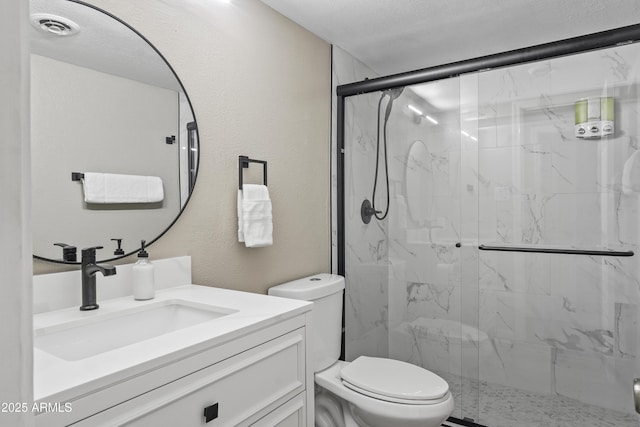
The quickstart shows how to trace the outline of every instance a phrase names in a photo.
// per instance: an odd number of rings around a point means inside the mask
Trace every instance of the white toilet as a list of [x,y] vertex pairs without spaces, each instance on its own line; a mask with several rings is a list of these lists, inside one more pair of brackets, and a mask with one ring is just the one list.
[[454,404],[447,382],[430,371],[408,363],[391,359],[361,356],[352,362],[340,361],[342,305],[345,279],[339,275],[319,274],[270,288],[269,295],[309,301],[314,302],[311,347],[314,354],[316,393],[315,400],[315,426],[322,427],[437,427],[453,412]]

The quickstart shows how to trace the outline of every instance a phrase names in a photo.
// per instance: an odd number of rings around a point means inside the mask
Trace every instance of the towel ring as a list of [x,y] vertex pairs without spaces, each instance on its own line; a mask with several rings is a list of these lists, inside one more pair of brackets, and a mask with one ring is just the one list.
[[243,169],[249,167],[249,163],[259,163],[263,165],[263,183],[266,187],[267,183],[267,161],[261,160],[252,159],[247,156],[242,156],[242,154],[239,158],[239,189],[242,190],[243,188]]

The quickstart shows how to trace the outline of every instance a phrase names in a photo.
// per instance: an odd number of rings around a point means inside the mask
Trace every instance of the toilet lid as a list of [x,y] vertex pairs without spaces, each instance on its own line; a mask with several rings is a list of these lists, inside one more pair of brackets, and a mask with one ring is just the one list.
[[443,397],[450,390],[447,382],[435,374],[423,368],[404,362],[390,359],[361,356],[342,369],[340,374],[343,381],[351,384],[360,389],[379,395],[397,399],[410,400],[434,400]]

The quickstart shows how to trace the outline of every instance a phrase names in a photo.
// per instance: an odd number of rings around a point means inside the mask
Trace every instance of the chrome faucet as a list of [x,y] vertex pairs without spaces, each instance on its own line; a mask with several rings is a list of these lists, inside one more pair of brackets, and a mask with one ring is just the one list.
[[82,249],[81,254],[81,262],[82,268],[81,272],[82,276],[82,304],[79,309],[82,311],[94,310],[100,307],[99,306],[96,301],[96,273],[100,272],[104,276],[116,275],[116,267],[109,264],[104,264],[100,265],[96,264],[96,250],[104,248],[101,246],[96,246]]

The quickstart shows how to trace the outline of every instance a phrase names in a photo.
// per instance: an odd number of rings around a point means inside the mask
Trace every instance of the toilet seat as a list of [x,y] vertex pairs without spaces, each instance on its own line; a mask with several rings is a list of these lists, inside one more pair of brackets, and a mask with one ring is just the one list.
[[382,399],[365,395],[346,386],[340,376],[340,371],[351,363],[339,360],[326,369],[315,373],[314,381],[319,391],[328,393],[342,400],[345,409],[369,426],[398,427],[431,427],[440,426],[445,419],[450,415],[454,408],[454,399],[449,390],[442,399],[429,401],[422,401],[418,404],[404,404],[388,401],[388,398]]
[[449,392],[440,398],[436,399],[429,400],[401,399],[387,396],[370,392],[353,385],[343,380],[342,383],[345,387],[354,391],[355,392],[374,399],[391,403],[395,403],[409,405],[434,405],[446,401],[449,397]]
[[423,368],[404,362],[390,359],[361,356],[340,370],[340,375],[343,385],[359,393],[381,400],[397,403],[420,405],[439,403],[448,397],[449,385],[437,375]]

